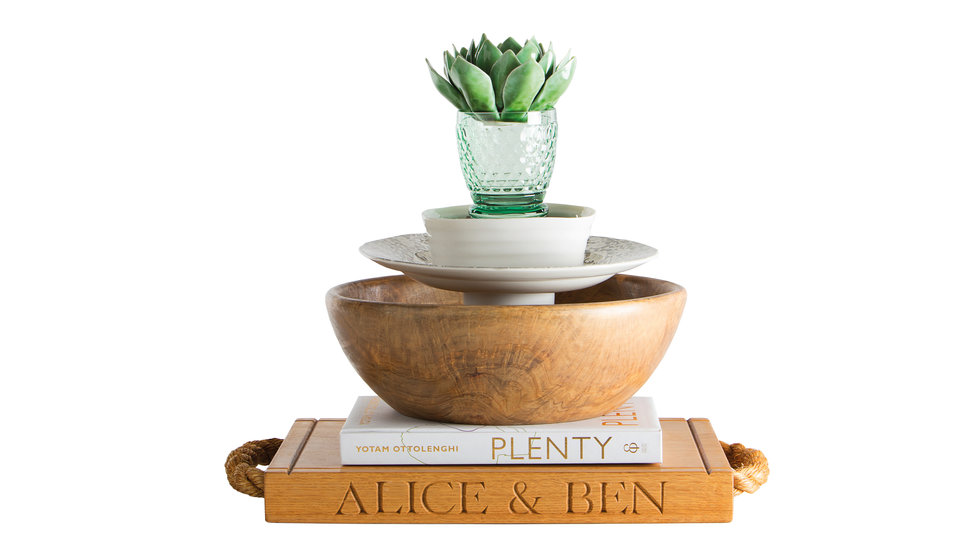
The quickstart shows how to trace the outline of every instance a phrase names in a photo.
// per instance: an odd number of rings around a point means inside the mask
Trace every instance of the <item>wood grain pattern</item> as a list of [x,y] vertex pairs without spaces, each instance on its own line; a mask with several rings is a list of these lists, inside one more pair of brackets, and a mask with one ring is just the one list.
[[329,290],[326,303],[337,338],[356,371],[375,393],[399,412],[408,416],[446,422],[503,425],[563,422],[595,417],[621,405],[647,381],[667,350],[677,327],[687,297],[684,288],[666,281],[620,274],[590,289],[557,294],[554,306],[462,306],[462,294],[435,289],[400,275],[347,283]]
[[732,469],[724,452],[708,420],[703,418],[693,418],[688,420],[691,433],[696,443],[704,465],[708,473],[712,473],[716,470],[727,471],[731,471]]
[[308,418],[296,420],[280,447],[272,461],[267,468],[271,469],[282,469],[289,470],[295,462],[317,423],[317,419]]
[[[614,523],[661,522],[729,522],[732,517],[732,468],[714,462],[722,450],[707,420],[660,419],[664,435],[664,462],[660,464],[641,465],[437,466],[341,466],[337,440],[342,420],[319,420],[310,432],[309,420],[299,420],[280,450],[265,474],[265,502],[267,522],[362,523]],[[294,443],[307,433],[311,435],[301,446]],[[302,449],[295,458],[289,450]],[[710,467],[702,459],[709,456]]]

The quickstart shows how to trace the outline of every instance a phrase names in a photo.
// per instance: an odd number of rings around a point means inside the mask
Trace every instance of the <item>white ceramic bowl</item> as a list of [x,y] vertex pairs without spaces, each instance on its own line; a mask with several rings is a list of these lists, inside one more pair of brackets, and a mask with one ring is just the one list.
[[457,206],[425,210],[422,216],[430,239],[429,244],[432,263],[442,266],[521,268],[562,267],[582,265],[595,213],[592,208],[561,204],[548,204],[550,214],[546,217],[490,219],[476,219],[469,216],[469,206]]

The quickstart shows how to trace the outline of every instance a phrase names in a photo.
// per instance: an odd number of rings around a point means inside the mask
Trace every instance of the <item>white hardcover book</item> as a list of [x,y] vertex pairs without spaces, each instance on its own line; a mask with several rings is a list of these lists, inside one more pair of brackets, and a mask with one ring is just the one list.
[[633,397],[617,409],[597,418],[557,424],[498,426],[451,424],[411,418],[398,413],[376,396],[363,396],[358,398],[340,433],[341,462],[348,465],[473,464],[506,464],[510,465],[628,463],[662,463],[662,433],[652,400],[648,397]]

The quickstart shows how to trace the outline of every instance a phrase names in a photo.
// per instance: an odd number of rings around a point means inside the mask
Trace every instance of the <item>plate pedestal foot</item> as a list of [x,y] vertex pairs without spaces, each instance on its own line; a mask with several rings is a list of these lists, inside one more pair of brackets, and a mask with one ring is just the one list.
[[553,305],[555,300],[555,293],[486,293],[468,292],[464,294],[463,300],[465,305]]

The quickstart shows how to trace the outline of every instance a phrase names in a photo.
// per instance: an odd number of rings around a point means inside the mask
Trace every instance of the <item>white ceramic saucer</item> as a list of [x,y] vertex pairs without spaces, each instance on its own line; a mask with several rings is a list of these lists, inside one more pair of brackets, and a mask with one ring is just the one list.
[[407,234],[368,242],[360,247],[360,253],[380,265],[399,271],[420,282],[439,289],[464,292],[464,302],[468,304],[512,305],[536,305],[554,303],[554,293],[582,289],[601,283],[615,274],[629,270],[646,262],[657,253],[656,249],[633,241],[593,236],[588,239],[583,264],[576,266],[546,267],[532,268],[439,266],[430,261],[428,234]]

